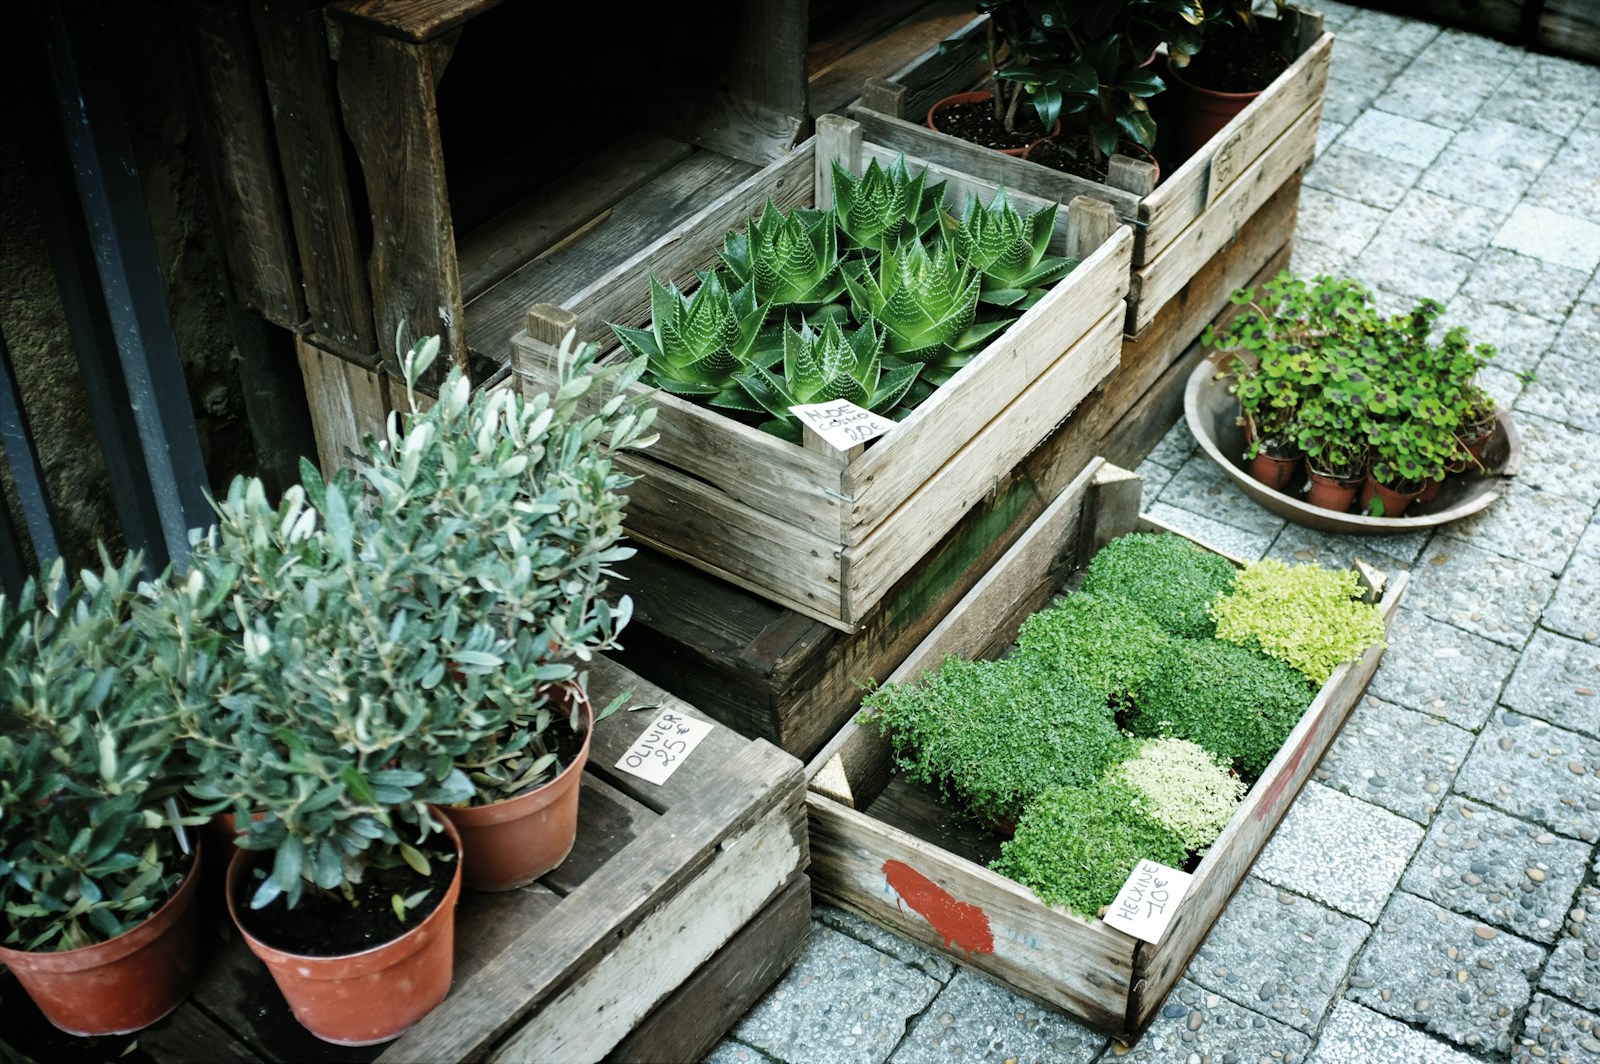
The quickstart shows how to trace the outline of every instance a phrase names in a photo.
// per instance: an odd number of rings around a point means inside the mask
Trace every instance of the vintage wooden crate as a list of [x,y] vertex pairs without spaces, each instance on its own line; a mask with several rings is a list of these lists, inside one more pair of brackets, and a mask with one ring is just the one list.
[[[578,842],[567,862],[531,886],[501,894],[463,892],[457,911],[456,967],[450,997],[409,1032],[389,1044],[352,1050],[319,1042],[296,1023],[270,977],[236,937],[206,936],[207,960],[192,998],[170,1017],[132,1037],[75,1039],[49,1028],[9,974],[0,976],[0,1060],[12,1053],[36,1060],[273,1061],[698,1061],[793,962],[809,933],[811,911],[801,764],[764,742],[747,740],[720,726],[713,730],[661,786],[613,768],[662,709],[700,717],[699,711],[602,657],[591,669],[591,691],[600,702],[629,689],[638,712],[622,712],[598,724],[583,784]],[[213,897],[217,930],[228,920]]]
[[[892,750],[875,727],[850,723],[810,762],[810,807],[814,886],[820,898],[844,906],[1113,1035],[1130,1039],[1149,1022],[1327,747],[1377,667],[1382,650],[1377,647],[1335,671],[1204,860],[1162,941],[1153,947],[1108,926],[1044,905],[1031,891],[988,870],[984,863],[997,851],[996,840],[984,833],[951,827],[960,822],[929,793],[892,776]],[[1010,644],[1021,621],[1048,602],[1070,572],[1114,536],[1138,529],[1168,530],[1139,514],[1140,482],[1138,476],[1097,460],[1091,464],[888,679],[910,681],[948,656],[992,657]],[[1387,586],[1380,601],[1387,620],[1393,618],[1407,579],[1401,572]]]
[[[981,49],[929,50],[887,79],[867,79],[863,96],[847,110],[873,141],[1021,190],[1064,202],[1078,195],[1094,195],[1112,204],[1136,229],[1126,331],[1135,337],[1151,324],[1162,307],[1185,286],[1287,180],[1313,159],[1334,38],[1322,31],[1320,14],[1292,7],[1273,31],[1284,55],[1294,57],[1290,68],[1199,151],[1162,177],[1152,190],[1149,163],[1115,156],[1109,185],[1088,181],[1021,158],[1008,156],[927,128],[923,120],[930,106],[945,96],[980,84],[987,72]],[[979,16],[954,35],[956,40],[983,36],[988,16]]]
[[[1117,365],[1131,235],[1100,202],[1080,197],[1059,214],[1052,250],[1082,258],[1081,264],[890,433],[855,451],[811,450],[750,428],[712,409],[655,392],[661,440],[647,452],[623,457],[623,464],[642,478],[631,490],[625,525],[633,538],[795,610],[845,630],[854,628],[883,596],[948,530],[1074,408]],[[728,229],[743,225],[769,201],[782,208],[831,205],[831,167],[835,160],[859,175],[870,161],[891,164],[900,153],[862,139],[859,124],[823,115],[815,137],[724,196],[714,199],[656,243],[557,305],[537,304],[511,345],[513,371],[529,390],[548,390],[554,382],[551,354],[565,332],[621,352],[607,323],[642,325],[648,321],[648,276],[692,288],[695,270],[712,265]],[[930,178],[949,182],[947,195],[959,206],[972,194],[990,200],[998,186],[933,164]],[[1037,210],[1043,200],[1011,192],[1017,206]],[[918,169],[925,161],[908,155],[907,166]]]

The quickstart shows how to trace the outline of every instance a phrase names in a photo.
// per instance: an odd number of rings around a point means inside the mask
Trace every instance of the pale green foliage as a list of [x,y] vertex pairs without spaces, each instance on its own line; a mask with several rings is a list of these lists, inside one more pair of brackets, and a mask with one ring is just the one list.
[[1082,589],[1087,592],[1115,594],[1134,604],[1174,634],[1190,638],[1210,637],[1215,627],[1208,611],[1209,604],[1232,585],[1236,570],[1228,560],[1180,536],[1170,534],[1131,533],[1117,538],[1096,553],[1087,569]]
[[1048,245],[1053,234],[1058,205],[1053,203],[1031,214],[1022,214],[1011,206],[1004,188],[999,189],[988,207],[973,196],[954,236],[958,252],[981,276],[980,300],[1021,313],[1039,301],[1049,286],[1064,276],[1077,264],[1075,259],[1048,255]]
[[802,431],[789,406],[847,400],[875,413],[887,414],[898,404],[922,368],[920,364],[899,365],[885,372],[881,356],[884,338],[870,318],[859,330],[847,330],[828,320],[817,330],[802,322],[800,329],[784,328],[782,377],[757,365],[737,378],[741,385],[774,419],[762,428],[798,443]]
[[945,183],[926,185],[926,169],[920,169],[914,177],[908,173],[903,157],[898,157],[886,171],[875,158],[869,162],[861,177],[857,178],[835,161],[832,168],[838,226],[850,249],[881,252],[892,249],[904,243],[919,241],[941,224]]
[[1385,627],[1381,610],[1375,605],[1361,601],[1364,591],[1355,572],[1348,570],[1329,570],[1313,564],[1289,565],[1275,559],[1264,559],[1246,566],[1237,576],[1232,591],[1213,602],[1209,610],[1217,625],[1217,638],[1255,648],[1294,667],[1320,687],[1339,664],[1359,658],[1371,646],[1384,644]]
[[757,303],[779,307],[796,306],[804,309],[834,302],[843,292],[835,217],[833,212],[801,209],[785,213],[768,201],[759,217],[748,222],[745,230],[728,233],[720,256],[729,271],[741,285],[750,285]]
[[574,664],[611,645],[630,615],[630,602],[605,600],[611,564],[633,553],[620,545],[623,475],[612,466],[613,449],[646,446],[653,412],[625,393],[646,367],[644,359],[596,367],[593,347],[573,352],[570,333],[558,353],[558,391],[526,398],[513,388],[473,394],[457,369],[446,378],[435,403],[423,411],[411,385],[438,349],[437,339],[418,345],[402,356],[413,412],[390,421],[385,440],[371,440],[358,479],[344,474],[325,484],[310,465],[274,508],[257,481],[240,479],[219,506],[220,528],[195,545],[193,568],[202,584],[232,584],[232,622],[239,639],[213,712],[191,713],[189,744],[201,771],[189,790],[211,808],[230,808],[244,829],[241,847],[273,851],[272,869],[250,903],[259,908],[282,894],[292,906],[308,883],[329,890],[359,879],[366,864],[422,861],[414,845],[436,829],[427,806],[502,798],[550,777],[556,769],[550,744],[552,685],[582,684]]
[[16,602],[0,596],[0,907],[5,913],[4,943],[11,948],[38,951],[75,949],[112,938],[136,926],[175,891],[193,860],[182,854],[173,826],[178,810],[167,802],[182,791],[174,748],[175,717],[150,666],[148,640],[134,618],[143,607],[137,557],[115,567],[102,551],[103,570],[83,572],[69,587],[61,561],[55,562],[40,588],[30,580]]
[[740,391],[732,377],[753,361],[760,361],[758,346],[768,307],[756,301],[753,287],[747,284],[731,291],[721,273],[709,271],[698,274],[701,284],[691,296],[681,294],[674,283],[663,286],[653,276],[650,281],[652,322],[648,331],[612,325],[614,333],[632,355],[648,359],[648,382],[674,394],[704,397],[714,404],[740,406]]
[[1112,902],[1141,858],[1176,867],[1182,867],[1187,855],[1179,835],[1145,813],[1139,795],[1126,786],[1102,781],[1085,787],[1063,787],[1046,792],[1030,803],[1017,825],[1014,837],[1002,845],[1001,857],[989,867],[1035,891],[1046,904],[1062,906],[1090,919]]
[[1107,774],[1107,780],[1125,785],[1137,793],[1142,810],[1177,835],[1186,850],[1197,851],[1210,845],[1227,825],[1243,798],[1245,783],[1196,743],[1176,738],[1158,738],[1141,742],[1133,756],[1113,767]]

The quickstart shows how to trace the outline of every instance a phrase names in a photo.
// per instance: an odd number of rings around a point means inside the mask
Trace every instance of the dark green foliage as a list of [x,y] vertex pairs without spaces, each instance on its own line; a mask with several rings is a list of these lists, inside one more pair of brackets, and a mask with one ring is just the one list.
[[1047,792],[1031,803],[1018,823],[1014,838],[1003,844],[1001,856],[990,868],[1032,889],[1049,905],[1062,905],[1083,916],[1094,917],[1103,906],[1110,904],[1139,860],[1147,858],[1173,867],[1182,867],[1188,855],[1179,836],[1141,811],[1139,794],[1126,785],[1103,783],[1081,788],[1063,787]]
[[1314,694],[1304,675],[1288,665],[1242,646],[1211,639],[1183,641],[1164,666],[1153,675],[1143,703],[1125,722],[1139,736],[1176,736],[1194,742],[1231,763],[1244,779],[1253,781],[1262,773],[1311,702]]
[[1035,655],[1071,672],[1098,694],[1118,705],[1139,701],[1162,657],[1172,652],[1177,640],[1146,614],[1118,595],[1078,592],[1058,604],[1031,616],[1023,623],[1017,638],[1019,655]]
[[893,737],[898,752],[897,765],[911,779],[938,784],[948,796],[962,799],[975,814],[998,821],[1014,820],[1028,800],[1056,786],[1086,786],[1126,753],[1126,738],[1119,733],[1104,699],[1071,676],[1037,657],[1015,656],[1006,660],[969,662],[952,657],[915,685],[887,685],[869,694],[864,703],[880,726]]
[[1115,539],[1095,555],[1087,569],[1082,591],[1118,595],[1139,607],[1170,633],[1190,638],[1210,637],[1215,629],[1207,608],[1211,602],[1231,588],[1236,571],[1229,561],[1183,538],[1169,534],[1132,533]]

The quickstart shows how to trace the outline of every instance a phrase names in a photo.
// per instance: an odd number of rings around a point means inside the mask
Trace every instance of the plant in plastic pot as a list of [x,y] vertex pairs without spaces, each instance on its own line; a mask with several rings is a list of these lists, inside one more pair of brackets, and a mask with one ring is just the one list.
[[199,960],[194,903],[200,860],[182,826],[205,818],[180,816],[181,771],[175,751],[173,715],[151,666],[151,645],[134,618],[143,605],[137,557],[114,567],[102,552],[103,570],[84,572],[70,587],[58,560],[40,586],[29,580],[16,601],[0,598],[0,908],[6,914],[0,956],[53,1025],[76,1036],[127,1033],[152,1024],[180,1004],[194,982]]

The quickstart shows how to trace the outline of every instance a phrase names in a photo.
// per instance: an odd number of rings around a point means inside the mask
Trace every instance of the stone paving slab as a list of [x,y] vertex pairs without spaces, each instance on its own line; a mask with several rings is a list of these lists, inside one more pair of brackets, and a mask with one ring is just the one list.
[[911,1021],[933,999],[943,984],[879,951],[821,924],[816,924],[796,963],[778,987],[758,1002],[730,1033],[733,1039],[791,1064],[882,1064],[899,1045]]
[[1589,278],[1589,272],[1550,262],[1503,248],[1492,247],[1482,254],[1475,269],[1460,290],[1463,298],[1497,303],[1559,324],[1565,319],[1579,299]]
[[1515,648],[1526,643],[1555,587],[1555,579],[1541,567],[1476,548],[1462,540],[1439,536],[1430,543],[1412,572],[1406,595],[1407,605],[1434,618]]
[[1176,474],[1176,470],[1160,464],[1147,458],[1135,470],[1142,479],[1143,498],[1147,500],[1154,499]]
[[1570,357],[1565,352],[1569,349],[1563,345],[1553,349],[1542,359],[1536,371],[1536,378],[1524,391],[1515,404],[1514,411],[1519,414],[1530,413],[1591,433],[1600,433],[1600,375],[1595,374],[1593,363],[1580,357]]
[[1414,300],[1430,296],[1448,304],[1477,267],[1472,258],[1435,246],[1417,243],[1402,233],[1386,228],[1366,246],[1354,263],[1353,275],[1370,287],[1387,291],[1404,297],[1408,305],[1414,305]]
[[[1470,258],[1482,253],[1498,230],[1502,216],[1492,205],[1461,202],[1417,188],[1412,188],[1382,223],[1382,232],[1385,236],[1418,245],[1432,246]],[[1355,213],[1358,223],[1362,216],[1359,212],[1371,209],[1339,197],[1340,202],[1334,205],[1341,211],[1329,224],[1335,227],[1343,221],[1343,212]],[[1300,217],[1304,218],[1304,192]]]
[[[1459,324],[1467,328],[1469,343],[1488,343],[1496,347],[1496,355],[1491,365],[1514,372],[1532,371],[1555,342],[1561,328],[1558,323],[1491,302],[1458,300],[1447,308],[1443,325]],[[1487,248],[1489,236],[1485,236],[1484,241],[1475,254]]]
[[1515,650],[1467,632],[1411,608],[1409,589],[1391,627],[1389,646],[1368,691],[1383,700],[1443,718],[1463,728],[1475,731],[1489,718],[1503,686],[1518,660]]
[[1377,918],[1423,836],[1423,829],[1413,822],[1315,782],[1307,783],[1257,860],[1253,873],[1267,882],[1311,898],[1369,922]]
[[1576,641],[1541,629],[1537,631],[1523,653],[1502,696],[1504,703],[1520,713],[1542,719],[1558,726],[1600,738],[1600,646]]
[[1600,264],[1600,226],[1572,214],[1525,202],[1515,208],[1495,236],[1492,243],[1494,247],[1503,248],[1559,266],[1590,273]]
[[[1508,75],[1507,69],[1489,64],[1465,63],[1457,56],[1445,54],[1439,47],[1446,42],[1441,34],[1373,100],[1373,107],[1451,130],[1461,130]],[[1335,48],[1344,44],[1341,38]]]
[[1456,791],[1590,844],[1600,837],[1600,742],[1511,711],[1502,711],[1484,728],[1456,781]]
[[1246,879],[1219,918],[1185,973],[1188,979],[1239,1004],[1307,1033],[1313,1032],[1342,987],[1344,976],[1370,929],[1367,924],[1281,890],[1253,876]]
[[[1292,272],[1303,277],[1312,277],[1323,274],[1334,276],[1352,276],[1354,271],[1354,259],[1332,248],[1314,241],[1297,237],[1292,248],[1290,266]],[[1303,186],[1303,190],[1310,190],[1310,186]]]
[[1434,1039],[1402,1023],[1348,1000],[1342,1000],[1335,1006],[1321,1032],[1308,1064],[1481,1064],[1481,1058],[1446,1046]]
[[1357,536],[1323,532],[1289,522],[1274,541],[1268,556],[1292,564],[1315,563],[1326,567],[1344,569],[1351,568],[1358,559],[1383,571],[1390,573],[1408,570],[1425,543],[1427,537],[1422,534],[1408,534],[1400,536]]
[[1376,99],[1409,63],[1408,57],[1391,52],[1367,47],[1358,42],[1344,39],[1342,35],[1336,46],[1339,60],[1330,66],[1329,80],[1324,106],[1323,121],[1348,124],[1370,108]]
[[1560,838],[1548,830],[1460,798],[1453,798],[1429,831],[1421,850],[1401,881],[1402,888],[1454,911],[1537,941],[1553,944],[1562,929],[1567,911],[1587,868],[1592,847],[1574,840]]
[[1534,1061],[1546,1061],[1552,1064],[1583,1064],[1600,1060],[1600,1016],[1543,994],[1538,994],[1533,999],[1524,1021],[1522,1033],[1512,1054],[1513,1064],[1530,1064]]
[[1515,1013],[1531,999],[1531,979],[1546,956],[1538,945],[1451,912],[1424,899],[1399,891],[1390,900],[1351,976],[1351,997],[1367,1007],[1439,1034],[1460,1045],[1507,1052],[1512,1048]]
[[1180,507],[1159,501],[1145,506],[1145,512],[1154,518],[1211,548],[1241,559],[1254,560],[1264,556],[1276,535],[1276,531],[1266,534],[1251,532]]
[[1473,742],[1473,734],[1430,715],[1408,710],[1369,696],[1357,705],[1314,773],[1314,780],[1425,825],[1439,808]]
[[703,1064],[771,1064],[775,1059],[760,1051],[732,1040],[728,1039],[720,1043],[704,1059]]
[[1600,70],[1592,65],[1574,60],[1525,52],[1522,61],[1480,111],[1483,116],[1512,122],[1564,138],[1574,131],[1600,95]]
[[[1145,460],[1175,471],[1183,466],[1199,449],[1184,417],[1180,416],[1156,444]],[[1147,503],[1155,498],[1155,493],[1146,488],[1144,495]]]
[[1571,637],[1592,643],[1600,641],[1600,522],[1595,522],[1585,532],[1542,617],[1543,626]]
[[1442,529],[1441,539],[1466,543],[1502,556],[1526,562],[1555,576],[1562,572],[1587,526],[1594,506],[1551,492],[1543,491],[1518,478],[1504,496],[1483,511],[1452,523]]
[[1197,1059],[1219,1064],[1255,1064],[1260,1060],[1277,1064],[1299,1064],[1305,1060],[1312,1043],[1306,1035],[1185,980],[1180,980],[1147,1031],[1132,1048],[1115,1043],[1100,1057],[1101,1064],[1173,1064]]
[[1232,527],[1258,536],[1275,537],[1286,524],[1284,519],[1273,514],[1253,502],[1206,452],[1200,450],[1186,462],[1160,492],[1159,501],[1197,514],[1221,519]]
[[1341,44],[1351,43],[1412,57],[1423,51],[1441,33],[1438,26],[1418,20],[1367,9],[1363,9],[1343,26],[1338,35]]
[[[1517,482],[1563,496],[1592,511],[1600,502],[1600,432],[1587,432],[1531,413],[1518,411],[1513,421],[1524,445],[1524,462]],[[1592,349],[1600,352],[1600,335],[1596,335]]]
[[955,964],[912,941],[886,929],[854,913],[823,903],[813,905],[813,918],[820,923],[869,946],[944,983],[948,982],[956,970]]
[[1453,131],[1405,115],[1375,108],[1365,112],[1349,125],[1341,140],[1342,144],[1397,162],[1426,169],[1453,139]]
[[[1551,134],[1503,121],[1474,116],[1415,184],[1424,190],[1469,204],[1481,204],[1507,213],[1535,181],[1560,148],[1562,139]],[[1511,291],[1529,287],[1524,283],[1517,283]],[[1377,206],[1390,206],[1394,204],[1373,203]]]
[[1389,160],[1345,145],[1342,138],[1317,160],[1305,178],[1306,186],[1320,189],[1385,210],[1394,209],[1424,174],[1421,168]]
[[1580,889],[1567,915],[1562,934],[1540,981],[1540,987],[1590,1009],[1600,1009],[1600,886],[1586,885]]
[[1600,167],[1600,134],[1579,133],[1570,138],[1561,148],[1529,190],[1526,202],[1591,219],[1600,218],[1600,182],[1595,181],[1596,167]]
[[935,1064],[946,1061],[1048,1061],[1054,1064],[1089,1064],[1106,1048],[1110,1039],[1022,996],[983,976],[966,969],[958,971],[925,1012],[890,1059],[891,1064]]
[[1305,239],[1321,243],[1345,256],[1353,257],[1359,255],[1391,215],[1384,211],[1318,188],[1307,187],[1302,190],[1295,234],[1296,244]]

